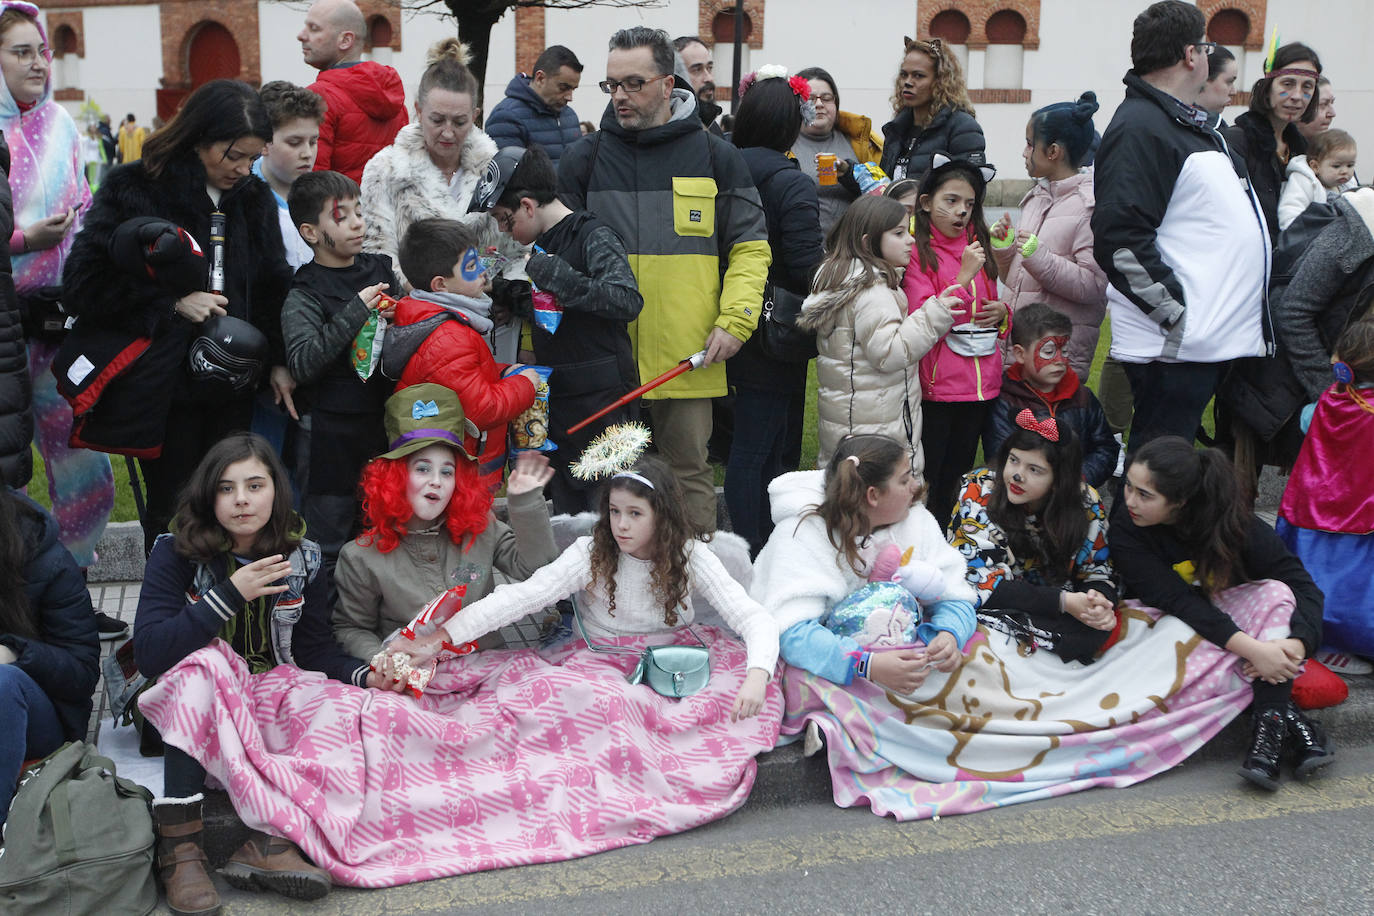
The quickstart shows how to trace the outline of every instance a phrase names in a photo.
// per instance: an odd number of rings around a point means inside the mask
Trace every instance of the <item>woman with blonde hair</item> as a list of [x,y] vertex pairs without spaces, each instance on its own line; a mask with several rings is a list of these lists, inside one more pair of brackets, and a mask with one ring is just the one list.
[[[363,207],[366,224],[364,250],[388,255],[399,272],[398,245],[411,223],[427,218],[469,219],[468,210],[480,177],[497,151],[496,143],[475,124],[481,110],[476,105],[480,86],[468,67],[469,48],[454,37],[435,42],[427,54],[427,64],[415,97],[416,120],[399,131],[392,145],[380,150],[365,167],[361,184]],[[486,215],[473,215],[472,219],[487,222]]]
[[919,178],[930,166],[933,155],[938,152],[979,165],[984,163],[985,137],[975,118],[975,111],[970,101],[959,62],[941,39],[917,40],[905,38],[905,53],[895,81],[892,103],[895,117],[882,127],[884,139],[881,169],[895,181],[908,177]]

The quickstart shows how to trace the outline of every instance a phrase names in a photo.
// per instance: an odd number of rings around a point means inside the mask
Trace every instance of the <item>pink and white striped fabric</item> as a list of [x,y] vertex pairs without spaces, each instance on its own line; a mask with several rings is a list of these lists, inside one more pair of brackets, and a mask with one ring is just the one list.
[[[555,649],[479,652],[441,666],[422,699],[344,685],[286,665],[251,676],[241,658],[219,639],[181,661],[140,698],[140,707],[169,743],[189,753],[225,788],[245,824],[293,840],[340,885],[382,887],[513,865],[565,860],[680,832],[726,815],[744,803],[754,782],[756,755],[774,747],[783,703],[776,683],[770,683],[760,715],[734,724],[728,716],[746,670],[744,646],[716,628],[697,626],[711,650],[710,684],[699,695],[674,701],[624,681],[635,657],[593,654],[578,640]],[[642,646],[643,638],[626,638],[620,644]]]

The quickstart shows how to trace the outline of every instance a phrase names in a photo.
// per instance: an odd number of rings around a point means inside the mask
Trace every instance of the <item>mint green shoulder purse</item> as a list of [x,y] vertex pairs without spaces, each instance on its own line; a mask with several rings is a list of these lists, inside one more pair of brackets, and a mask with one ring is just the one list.
[[572,599],[574,618],[580,635],[591,651],[639,655],[638,665],[626,678],[632,684],[646,683],[656,692],[665,697],[680,698],[696,694],[706,687],[709,677],[709,651],[705,643],[690,625],[686,628],[700,645],[664,645],[647,647],[640,652],[632,648],[594,644],[587,635],[576,600]]

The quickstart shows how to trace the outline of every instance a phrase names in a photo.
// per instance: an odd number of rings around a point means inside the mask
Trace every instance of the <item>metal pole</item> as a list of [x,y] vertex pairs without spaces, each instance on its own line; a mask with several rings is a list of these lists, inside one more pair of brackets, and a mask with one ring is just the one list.
[[738,87],[743,76],[742,67],[742,53],[744,37],[744,25],[745,17],[743,0],[736,0],[734,11],[733,78],[730,92],[732,116],[738,104]]

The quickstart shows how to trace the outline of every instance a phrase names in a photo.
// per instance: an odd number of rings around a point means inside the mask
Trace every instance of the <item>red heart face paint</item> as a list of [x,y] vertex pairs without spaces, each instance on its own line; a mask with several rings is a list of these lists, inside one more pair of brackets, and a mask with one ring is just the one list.
[[1048,365],[1067,362],[1067,348],[1070,338],[1069,334],[1061,336],[1047,336],[1040,339],[1035,343],[1033,351],[1034,364],[1037,371],[1043,370]]

